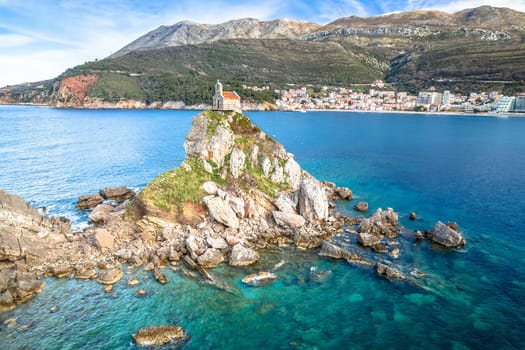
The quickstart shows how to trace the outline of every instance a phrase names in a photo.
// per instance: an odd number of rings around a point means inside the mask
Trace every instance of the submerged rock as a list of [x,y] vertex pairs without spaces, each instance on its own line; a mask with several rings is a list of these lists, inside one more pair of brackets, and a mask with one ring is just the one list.
[[277,277],[277,275],[273,273],[264,271],[262,272],[256,273],[245,276],[242,280],[242,282],[251,286],[255,286],[256,287],[268,285],[272,283]]
[[432,241],[447,247],[458,247],[466,245],[466,241],[460,233],[454,230],[440,221],[438,221],[430,232],[427,233],[427,237]]
[[401,279],[406,279],[406,277],[401,273],[397,270],[393,268],[381,263],[377,263],[376,266],[376,271],[378,275],[383,276],[388,278]]
[[135,343],[140,346],[161,346],[175,343],[183,341],[187,341],[188,337],[185,333],[182,327],[169,325],[160,325],[156,326],[151,326],[140,329],[137,333],[132,334],[132,337]]
[[113,284],[119,281],[123,276],[123,272],[120,268],[116,268],[114,269],[108,269],[99,271],[97,281],[102,284],[109,285]]

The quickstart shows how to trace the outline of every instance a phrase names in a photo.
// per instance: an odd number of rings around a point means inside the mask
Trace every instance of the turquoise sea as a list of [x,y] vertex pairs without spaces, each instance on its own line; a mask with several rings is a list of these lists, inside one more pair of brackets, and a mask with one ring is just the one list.
[[[416,268],[426,274],[418,284],[379,279],[373,270],[320,257],[315,250],[305,252],[290,248],[271,248],[257,265],[246,268],[219,267],[211,272],[237,290],[233,295],[167,269],[168,285],[160,285],[139,268],[131,269],[109,294],[95,281],[46,279],[47,286],[36,299],[0,316],[0,349],[134,349],[130,334],[145,326],[164,323],[183,326],[191,338],[183,349],[525,349],[525,118],[477,117],[412,114],[317,112],[313,113],[247,112],[254,122],[294,153],[298,162],[316,177],[350,187],[358,200],[368,200],[371,209],[393,207],[400,215],[402,225],[407,228],[399,238],[401,255],[392,264],[407,274]],[[191,125],[192,111],[164,111],[62,110],[34,107],[0,106],[0,187],[20,195],[37,207],[46,206],[50,215],[68,216],[78,230],[86,225],[86,215],[73,209],[77,197],[107,186],[124,185],[139,189],[159,174],[180,164],[184,157],[182,142]],[[413,229],[430,229],[437,220],[458,222],[468,244],[463,250],[446,250],[425,242],[415,244]],[[276,283],[262,288],[246,288],[239,280],[247,273],[269,269],[283,259]],[[338,210],[348,215],[354,215],[351,203],[338,203]],[[127,278],[138,277],[140,286],[127,287]],[[414,223],[407,219],[412,210],[419,216]],[[137,288],[146,290],[146,297],[136,297]],[[10,327],[4,321],[16,317],[16,326]],[[373,256],[368,250],[356,247],[361,254]],[[377,260],[389,260],[388,256],[375,255]],[[49,312],[56,305],[58,312]]]

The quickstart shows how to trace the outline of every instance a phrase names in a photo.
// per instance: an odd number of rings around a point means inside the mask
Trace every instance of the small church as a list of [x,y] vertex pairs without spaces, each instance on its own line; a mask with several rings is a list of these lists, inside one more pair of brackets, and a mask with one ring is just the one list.
[[237,112],[242,113],[241,104],[241,100],[238,94],[234,91],[223,91],[223,86],[218,79],[215,88],[215,94],[213,97],[213,104],[211,109],[221,111],[233,111]]

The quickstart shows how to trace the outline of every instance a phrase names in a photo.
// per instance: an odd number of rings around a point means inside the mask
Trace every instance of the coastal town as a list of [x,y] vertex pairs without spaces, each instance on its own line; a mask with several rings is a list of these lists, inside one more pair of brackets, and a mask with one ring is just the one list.
[[[279,97],[276,102],[277,109],[287,111],[327,110],[385,112],[400,111],[474,113],[485,113],[489,112],[504,113],[525,113],[525,94],[513,96],[506,96],[497,91],[485,92],[472,92],[468,95],[456,94],[450,91],[438,91],[434,86],[415,95],[405,92],[398,92],[379,79],[369,84],[358,84],[354,89],[345,87],[323,87],[317,92],[313,86],[301,86],[289,84],[289,89],[275,90]],[[270,87],[250,87],[244,86],[245,89],[251,89],[259,91]]]

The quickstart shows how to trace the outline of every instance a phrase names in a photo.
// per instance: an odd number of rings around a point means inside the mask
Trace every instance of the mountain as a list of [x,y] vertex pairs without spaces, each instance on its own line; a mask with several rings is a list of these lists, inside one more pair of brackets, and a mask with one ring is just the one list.
[[215,42],[220,40],[243,39],[295,39],[307,33],[317,30],[321,26],[309,22],[284,19],[279,19],[271,21],[262,21],[250,18],[227,21],[226,23],[214,25],[199,24],[187,21],[180,22],[172,26],[162,26],[150,32],[139,38],[110,56],[110,58],[115,58],[126,54],[133,51],[142,51],[177,46],[192,45],[196,45]]
[[[438,11],[415,11],[363,18],[354,16],[342,18],[323,26],[312,23],[282,19],[270,21],[251,19],[241,19],[215,25],[181,22],[171,26],[162,26],[144,35],[105,59],[71,68],[52,81],[0,89],[0,102],[43,102],[58,106],[71,106],[98,107],[118,103],[123,107],[130,107],[179,101],[192,105],[209,102],[213,93],[214,80],[221,79],[227,89],[235,89],[245,101],[271,102],[276,98],[272,88],[283,88],[291,84],[312,85],[315,89],[325,85],[345,86],[367,83],[377,79],[384,79],[399,90],[414,92],[430,86],[460,92],[492,89],[509,94],[525,90],[525,13],[503,8],[483,6],[450,14]],[[270,86],[269,90],[255,91],[248,86]]]

